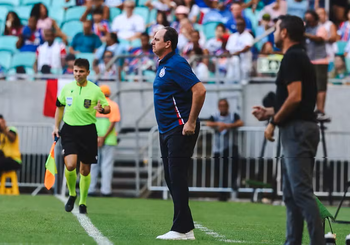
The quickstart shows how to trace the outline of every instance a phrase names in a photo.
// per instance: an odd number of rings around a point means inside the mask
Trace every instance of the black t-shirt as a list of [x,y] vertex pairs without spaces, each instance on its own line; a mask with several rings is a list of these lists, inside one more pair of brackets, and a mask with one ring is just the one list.
[[314,112],[317,96],[317,91],[316,76],[313,64],[310,62],[305,49],[302,45],[298,44],[289,48],[285,54],[280,66],[280,69],[278,73],[276,83],[277,87],[276,94],[276,100],[275,113],[279,110],[287,98],[288,96],[288,91],[287,86],[293,82],[301,81],[302,85],[302,99],[300,103],[294,111],[282,122],[279,124],[283,124],[289,121],[294,120],[298,120],[315,121],[316,119]]

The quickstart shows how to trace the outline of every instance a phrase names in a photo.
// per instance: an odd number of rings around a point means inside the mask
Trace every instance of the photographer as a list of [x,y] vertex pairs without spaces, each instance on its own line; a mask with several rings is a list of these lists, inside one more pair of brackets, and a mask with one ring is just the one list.
[[0,115],[0,172],[3,171],[17,170],[21,168],[21,154],[19,148],[19,138],[15,127],[8,127],[6,126],[6,122],[2,115]]

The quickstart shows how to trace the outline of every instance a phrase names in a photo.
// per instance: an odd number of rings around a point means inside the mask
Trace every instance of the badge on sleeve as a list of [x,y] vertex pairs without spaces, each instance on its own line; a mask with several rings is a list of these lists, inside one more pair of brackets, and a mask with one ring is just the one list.
[[165,75],[165,71],[166,67],[163,67],[159,73],[159,77],[163,77]]
[[73,101],[73,97],[66,97],[66,105],[71,106]]
[[89,107],[90,109],[91,104],[91,100],[87,99],[85,99],[84,102],[84,107],[88,109]]

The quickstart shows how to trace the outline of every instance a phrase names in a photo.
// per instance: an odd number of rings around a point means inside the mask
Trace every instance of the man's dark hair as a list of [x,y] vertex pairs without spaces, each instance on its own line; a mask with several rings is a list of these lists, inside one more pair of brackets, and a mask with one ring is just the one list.
[[3,115],[0,114],[0,119],[3,119]]
[[221,98],[220,100],[219,98],[218,104],[221,102],[226,102],[227,105],[229,105],[228,100],[225,98]]
[[145,36],[145,37],[149,38],[149,34],[147,32],[143,32],[142,34],[141,32],[141,36]]
[[178,41],[178,34],[176,30],[174,28],[170,27],[166,27],[164,28],[166,31],[164,35],[164,42],[171,41],[172,52],[173,51],[175,51],[177,47]]
[[119,41],[116,33],[112,32],[110,34],[111,39],[116,43],[119,43]]
[[82,67],[86,69],[88,71],[89,71],[90,65],[88,60],[87,59],[79,58],[75,60],[74,66]]
[[308,10],[305,12],[305,16],[307,14],[311,14],[313,17],[315,21],[319,21],[319,17],[317,13],[315,12],[317,11],[312,10]]
[[224,24],[223,23],[219,23],[218,25],[217,23],[216,30],[219,26],[220,27],[224,30],[225,33],[226,29],[226,28]]
[[92,13],[93,15],[98,14],[99,15],[103,15],[103,9],[101,8],[97,8],[95,9],[94,9]]
[[301,18],[300,18],[296,16],[286,15],[278,17],[280,18],[278,19],[281,20],[280,27],[281,30],[286,29],[290,39],[293,41],[298,42],[302,42],[304,41],[304,37],[305,29],[304,23]]

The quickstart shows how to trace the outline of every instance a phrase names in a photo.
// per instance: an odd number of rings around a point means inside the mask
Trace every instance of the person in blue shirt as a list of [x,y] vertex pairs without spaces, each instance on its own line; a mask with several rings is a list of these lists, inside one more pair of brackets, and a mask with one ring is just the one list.
[[37,21],[37,19],[33,16],[28,19],[28,25],[24,27],[22,31],[16,44],[16,47],[22,52],[36,52],[36,51],[39,46],[40,45],[44,43],[44,40],[41,29],[36,29]]
[[178,41],[178,34],[174,28],[166,27],[156,33],[152,42],[153,51],[159,59],[159,64],[153,86],[154,94],[154,105],[156,118],[160,135],[160,145],[164,169],[165,179],[174,203],[174,212],[173,225],[170,232],[157,237],[157,239],[168,240],[195,240],[193,231],[194,225],[190,209],[188,204],[189,198],[189,193],[187,179],[188,168],[191,163],[191,159],[198,136],[200,127],[198,117],[205,99],[206,89],[193,72],[189,64],[185,59],[175,52]]
[[77,33],[74,37],[72,41],[70,49],[69,48],[70,53],[74,54],[82,52],[83,53],[92,53],[96,52],[98,48],[102,45],[102,43],[100,39],[96,34],[92,32],[92,25],[91,21],[88,20],[83,22],[83,32]]
[[253,31],[251,21],[250,22],[249,18],[245,17],[243,14],[242,4],[239,2],[234,2],[231,6],[231,11],[232,15],[230,19],[225,24],[228,29],[233,33],[237,32],[236,19],[240,17],[244,19],[246,24],[246,29],[250,31]]

